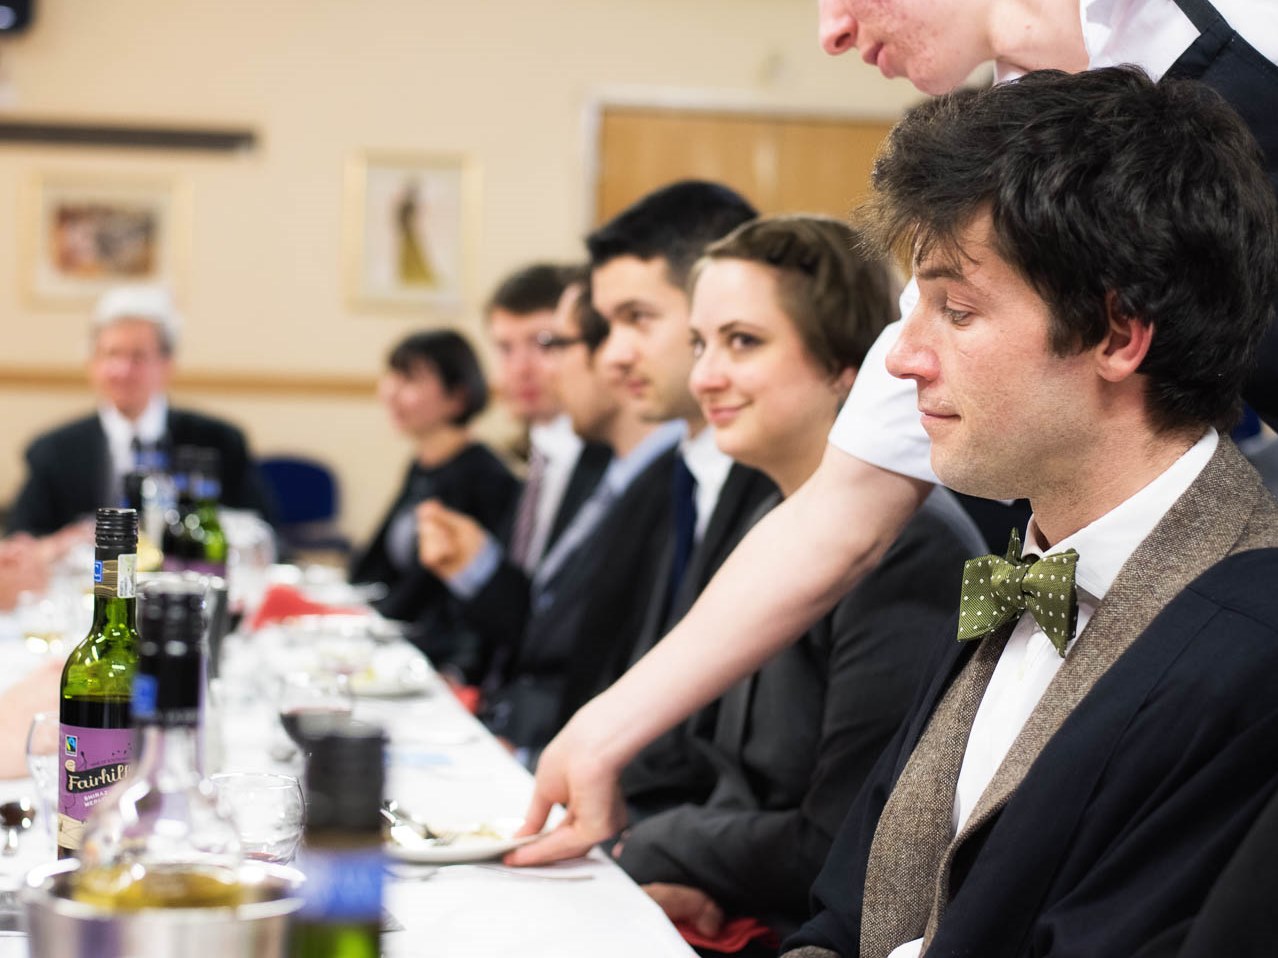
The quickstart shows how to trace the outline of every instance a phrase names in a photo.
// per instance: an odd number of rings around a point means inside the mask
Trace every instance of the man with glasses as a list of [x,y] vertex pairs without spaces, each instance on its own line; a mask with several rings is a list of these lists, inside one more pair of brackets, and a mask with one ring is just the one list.
[[138,451],[145,448],[171,450],[181,444],[216,449],[220,456],[223,504],[271,516],[270,498],[251,458],[245,438],[238,428],[222,420],[170,406],[167,397],[181,321],[166,290],[150,286],[125,286],[108,291],[99,301],[94,314],[88,375],[98,402],[97,412],[39,436],[26,450],[28,476],[7,517],[7,531],[47,535],[91,515],[99,506],[119,504],[123,496],[123,477],[136,468]]

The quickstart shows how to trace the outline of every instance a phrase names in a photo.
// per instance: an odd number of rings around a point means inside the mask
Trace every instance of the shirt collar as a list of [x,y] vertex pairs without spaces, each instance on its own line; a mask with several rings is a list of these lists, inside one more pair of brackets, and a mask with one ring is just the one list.
[[162,395],[155,395],[150,400],[140,416],[132,422],[110,403],[100,405],[98,411],[100,420],[105,431],[110,437],[125,436],[130,442],[135,435],[141,442],[152,444],[158,442],[166,433],[168,408],[166,398]]
[[671,420],[660,424],[624,457],[616,457],[610,463],[605,473],[604,480],[617,493],[623,492],[636,477],[663,453],[672,448],[681,440],[686,432],[686,425],[683,420]]
[[718,491],[723,485],[734,461],[719,449],[715,440],[714,430],[706,425],[694,436],[685,436],[680,443],[680,454],[696,482],[699,492],[703,490],[708,494],[712,491],[717,500]]
[[580,453],[583,442],[573,431],[570,416],[562,414],[544,423],[533,424],[529,430],[530,444],[549,462],[566,461],[575,460]]
[[1053,555],[1074,547],[1079,555],[1075,576],[1076,586],[1099,601],[1104,598],[1123,566],[1137,547],[1153,530],[1199,475],[1217,449],[1219,437],[1215,429],[1209,428],[1201,438],[1166,470],[1136,493],[1107,513],[1044,551],[1033,517],[1029,524],[1023,554]]

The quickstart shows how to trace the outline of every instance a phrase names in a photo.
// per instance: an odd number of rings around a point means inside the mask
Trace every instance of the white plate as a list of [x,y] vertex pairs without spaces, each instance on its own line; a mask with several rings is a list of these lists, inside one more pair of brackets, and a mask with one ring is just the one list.
[[421,695],[430,690],[431,678],[428,672],[406,672],[398,674],[384,674],[363,672],[350,676],[349,684],[352,694],[362,697],[379,698],[397,698]]
[[[454,864],[483,861],[496,858],[541,836],[535,835],[516,838],[513,834],[523,822],[518,819],[501,819],[484,824],[485,828],[498,834],[462,834],[451,842],[443,845],[424,842],[419,846],[388,840],[385,845],[388,856],[403,861],[430,864]],[[460,826],[452,828],[436,825],[442,831],[466,831],[477,826]]]

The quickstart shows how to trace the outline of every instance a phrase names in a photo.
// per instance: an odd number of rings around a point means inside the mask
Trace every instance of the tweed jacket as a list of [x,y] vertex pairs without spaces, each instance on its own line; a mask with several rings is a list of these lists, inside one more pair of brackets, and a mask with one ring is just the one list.
[[959,834],[952,835],[953,790],[975,710],[1011,628],[1007,626],[972,649],[951,647],[932,683],[852,810],[814,887],[818,914],[787,945],[797,956],[836,955],[884,958],[895,945],[923,936],[926,955],[1128,956],[1197,910],[1220,869],[1278,782],[1278,605],[1273,584],[1278,578],[1278,507],[1232,443],[1222,439],[1213,459],[1126,563]]

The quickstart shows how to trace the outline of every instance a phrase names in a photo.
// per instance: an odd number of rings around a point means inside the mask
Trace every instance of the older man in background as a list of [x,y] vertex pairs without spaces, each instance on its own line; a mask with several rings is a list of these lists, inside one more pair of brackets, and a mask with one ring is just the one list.
[[124,477],[136,467],[139,449],[172,447],[188,445],[215,449],[220,456],[223,504],[256,511],[267,517],[271,516],[270,498],[251,459],[246,440],[238,428],[222,420],[170,406],[167,397],[181,321],[166,290],[150,286],[126,286],[111,290],[99,300],[93,317],[88,375],[98,403],[96,412],[42,434],[26,449],[27,477],[7,516],[7,532],[48,535],[91,515],[96,508],[121,501]]

